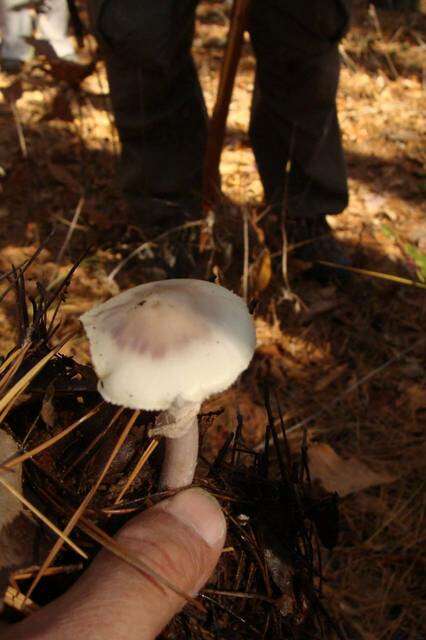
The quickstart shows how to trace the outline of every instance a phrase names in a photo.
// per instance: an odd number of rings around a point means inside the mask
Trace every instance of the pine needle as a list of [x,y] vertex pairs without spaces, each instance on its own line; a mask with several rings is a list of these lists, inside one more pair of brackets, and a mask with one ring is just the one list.
[[57,354],[64,345],[76,335],[76,331],[68,334],[47,354],[26,373],[0,400],[0,423],[3,421],[12,407],[14,402],[46,364]]
[[96,445],[106,434],[117,420],[124,410],[121,406],[114,414],[112,418],[108,424],[102,432],[98,434],[90,444],[86,447],[72,464],[68,468],[64,473],[64,477],[67,477],[73,470],[81,461],[85,457],[91,452]]
[[8,368],[0,382],[0,394],[3,393],[12,378],[21,365],[31,345],[31,341],[29,341],[19,349],[18,352],[14,352],[15,357],[7,366]]
[[201,612],[205,612],[204,607],[190,595],[174,585],[166,578],[153,569],[140,558],[134,555],[100,529],[92,522],[82,518],[79,523],[79,526],[84,532],[110,552],[137,570],[145,576],[148,576],[153,579],[158,583],[166,587],[193,605]]
[[47,526],[57,535],[60,537],[62,542],[66,542],[75,552],[85,559],[88,559],[87,554],[83,551],[65,534],[52,522],[6,480],[0,476],[0,483],[11,493]]
[[98,412],[105,403],[102,402],[59,433],[29,451],[22,454],[0,465],[0,469],[10,469],[23,462],[31,458],[55,444],[74,430]]
[[[45,575],[51,576],[65,574],[69,574],[83,570],[83,563],[78,564],[66,565],[54,567],[50,567],[50,568],[46,570]],[[16,582],[23,580],[27,580],[31,578],[40,568],[37,564],[36,566],[32,566],[22,569],[14,571],[11,575],[11,579]]]
[[140,459],[131,473],[128,478],[125,485],[121,491],[114,504],[117,505],[122,499],[143,467],[157,447],[159,443],[159,439],[153,439],[150,443],[146,450],[143,453]]
[[23,346],[18,348],[13,351],[9,355],[5,360],[0,366],[0,374],[2,374],[4,370],[6,370],[9,366],[20,354],[23,350],[28,348],[27,345],[23,345]]
[[[122,433],[96,482],[88,493],[72,516],[63,532],[63,536],[68,536],[71,532],[81,517],[97,491],[109,469],[115,458],[125,441],[140,413],[139,411],[135,411],[123,430]],[[48,554],[32,583],[27,593],[27,598],[29,598],[47,570],[63,546],[63,541],[58,539]]]
[[345,270],[365,276],[389,281],[409,286],[413,286],[422,289],[426,289],[426,283],[394,275],[354,267],[346,266],[331,262],[320,260],[317,261],[317,263],[325,266]]

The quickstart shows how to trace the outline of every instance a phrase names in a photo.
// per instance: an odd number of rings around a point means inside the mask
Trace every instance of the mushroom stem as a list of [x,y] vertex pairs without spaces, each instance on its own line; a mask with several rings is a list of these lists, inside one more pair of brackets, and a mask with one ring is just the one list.
[[194,477],[198,454],[198,443],[199,439],[197,414],[191,418],[187,431],[180,437],[175,438],[166,437],[165,450],[165,455],[161,472],[160,483],[160,489],[177,489],[191,484]]

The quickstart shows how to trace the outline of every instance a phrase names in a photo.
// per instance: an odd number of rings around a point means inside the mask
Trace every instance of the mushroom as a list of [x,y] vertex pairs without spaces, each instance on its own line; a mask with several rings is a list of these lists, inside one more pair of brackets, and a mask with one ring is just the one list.
[[160,487],[174,489],[191,484],[193,479],[198,455],[198,415],[202,402],[211,395],[227,389],[250,363],[255,347],[255,332],[253,320],[243,300],[225,288],[210,282],[192,279],[174,279],[144,284],[125,291],[84,314],[81,319],[90,343],[92,360],[99,379],[98,388],[103,398],[111,403],[130,408],[161,411],[150,434],[166,436],[165,456],[161,472]]

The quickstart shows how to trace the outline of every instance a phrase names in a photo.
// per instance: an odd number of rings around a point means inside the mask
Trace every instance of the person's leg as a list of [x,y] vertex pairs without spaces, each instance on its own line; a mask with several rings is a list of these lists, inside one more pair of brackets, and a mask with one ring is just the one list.
[[61,58],[65,58],[74,54],[75,50],[73,45],[68,35],[69,10],[66,0],[48,0],[46,6],[38,16],[38,27],[40,34],[51,46],[55,55]]
[[148,222],[153,223],[164,217],[183,214],[200,202],[203,158],[206,135],[206,111],[194,64],[190,52],[193,36],[196,0],[163,0],[157,3],[150,0],[92,0],[92,18],[99,39],[104,42],[112,103],[122,146],[122,181],[125,194],[133,209]]
[[[335,103],[339,72],[338,42],[347,29],[351,0],[253,0],[250,22],[250,30],[257,61],[257,72],[250,128],[250,136],[264,188],[267,204],[282,209],[285,194],[288,219],[310,218],[340,212],[346,207],[348,199],[346,172]],[[292,164],[286,184],[285,171],[288,161]]]
[[25,38],[32,36],[33,24],[32,11],[27,8],[22,8],[22,0],[0,0],[0,21],[2,36],[1,56],[3,60],[14,60],[24,62],[32,58],[34,52],[33,47],[26,42]]

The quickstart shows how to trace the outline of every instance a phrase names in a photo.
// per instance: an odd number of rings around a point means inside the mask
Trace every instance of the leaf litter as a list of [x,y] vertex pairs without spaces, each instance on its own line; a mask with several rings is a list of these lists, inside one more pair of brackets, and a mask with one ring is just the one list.
[[[330,492],[350,486],[352,464],[361,483],[372,471],[383,479],[347,495],[340,505],[340,534],[335,551],[322,553],[321,585],[331,617],[325,637],[412,639],[424,637],[426,626],[421,595],[424,554],[424,385],[426,366],[424,355],[425,302],[423,290],[354,274],[354,283],[347,292],[315,286],[303,278],[303,268],[289,260],[289,280],[306,307],[298,313],[282,294],[281,243],[275,243],[276,229],[261,208],[261,188],[245,131],[251,97],[254,61],[246,42],[230,114],[229,131],[222,160],[223,188],[229,198],[247,206],[249,253],[244,256],[242,215],[227,203],[212,225],[178,230],[151,244],[149,252],[135,250],[150,240],[126,214],[114,181],[118,142],[106,101],[107,84],[102,64],[76,90],[36,69],[8,92],[9,80],[0,75],[5,98],[0,104],[2,146],[0,152],[2,203],[0,238],[0,296],[9,288],[0,306],[0,351],[7,356],[29,329],[19,325],[31,303],[14,302],[12,265],[27,264],[41,244],[40,252],[25,272],[26,286],[33,299],[39,299],[43,290],[53,291],[88,245],[93,246],[72,278],[61,308],[57,340],[79,329],[75,318],[95,303],[128,286],[168,276],[173,262],[185,272],[201,277],[220,276],[223,283],[239,291],[244,268],[248,264],[248,297],[255,298],[258,348],[253,365],[238,387],[204,408],[202,456],[221,470],[211,486],[208,466],[202,465],[200,481],[216,491],[232,521],[227,561],[203,598],[222,637],[285,637],[290,632],[284,611],[294,621],[307,607],[306,593],[297,599],[284,586],[295,579],[282,565],[283,551],[275,538],[282,536],[282,521],[270,522],[274,510],[287,513],[288,496],[284,502],[274,481],[281,476],[273,445],[267,466],[259,453],[250,453],[270,433],[264,395],[265,382],[279,398],[287,427],[305,423],[307,457],[321,451]],[[351,253],[356,268],[411,280],[422,273],[425,163],[422,57],[424,53],[425,15],[378,12],[380,30],[361,2],[355,5],[353,28],[343,43],[339,111],[349,168],[351,203],[343,215],[329,221]],[[36,488],[43,506],[63,528],[99,475],[128,416],[123,416],[105,432],[113,416],[105,405],[95,412],[96,391],[85,342],[80,333],[44,364],[43,372],[15,399],[3,422],[28,452],[54,438],[46,448],[25,460],[26,486]],[[148,504],[154,484],[157,450],[143,467],[121,502],[114,504],[140,460],[146,426],[141,419],[107,473],[107,481],[85,514],[114,526]],[[226,26],[222,3],[202,2],[199,9],[195,55],[210,109],[213,103]],[[313,481],[315,507],[303,506],[325,541],[333,540],[336,527],[336,503]],[[167,637],[211,637],[202,614],[190,606],[172,626]],[[18,380],[48,354],[36,331],[40,352],[30,351],[14,374]],[[296,466],[302,462],[303,429],[297,427],[288,442]],[[246,494],[268,496],[267,509],[257,499],[232,510],[235,489],[240,497]],[[65,241],[83,194],[85,205],[69,240]],[[79,544],[88,527],[82,521],[72,536]],[[55,542],[43,527],[45,557]],[[302,566],[318,588],[318,576],[310,563]],[[59,479],[75,462],[75,472],[64,486]],[[56,226],[54,240],[42,244],[52,223]],[[134,252],[114,280],[107,277]],[[273,424],[280,436],[280,419],[275,406]],[[301,543],[311,559],[309,536]],[[77,575],[63,574],[61,578],[68,585]],[[70,557],[63,547],[58,566]],[[25,592],[31,584],[27,579],[17,585]],[[61,265],[56,260],[60,247],[65,247]],[[201,234],[206,250],[197,254]],[[78,422],[67,437],[59,433]],[[53,584],[48,569],[43,583]],[[33,597],[43,603],[37,588]],[[47,393],[53,379],[55,393]],[[266,465],[272,478],[264,479]],[[51,322],[53,309],[44,313]],[[46,423],[41,414],[44,398]],[[266,558],[259,562],[259,548]]]

